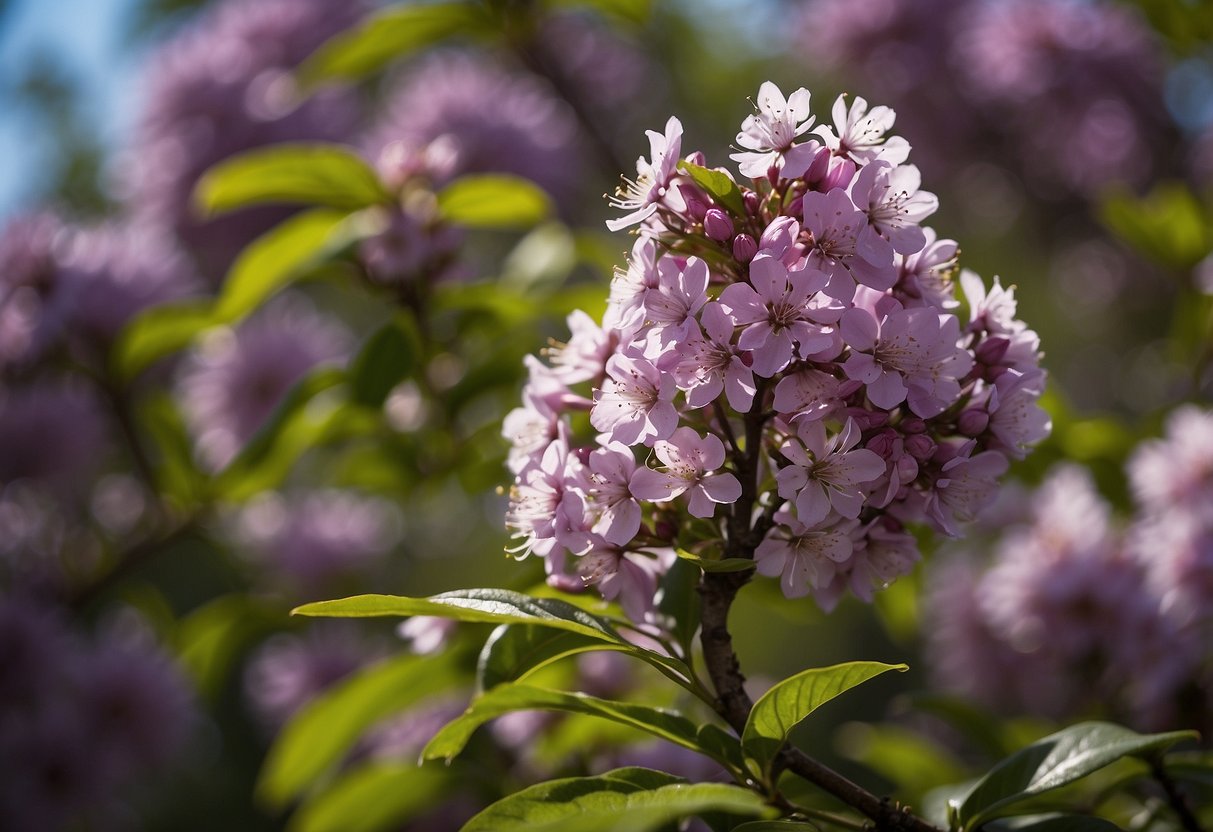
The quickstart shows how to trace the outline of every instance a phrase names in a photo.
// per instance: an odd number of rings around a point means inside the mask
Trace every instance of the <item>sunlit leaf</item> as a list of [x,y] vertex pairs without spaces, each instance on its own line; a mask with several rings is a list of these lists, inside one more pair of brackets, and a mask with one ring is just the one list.
[[459,754],[479,726],[501,715],[522,710],[552,710],[591,715],[639,729],[659,738],[712,757],[727,767],[735,767],[738,757],[720,758],[715,749],[706,749],[699,744],[697,724],[676,712],[638,704],[601,699],[584,694],[544,689],[522,684],[503,684],[474,699],[465,713],[448,724],[433,737],[423,752],[424,759],[449,759]]
[[569,778],[541,783],[508,796],[487,808],[464,826],[462,832],[644,832],[658,828],[675,820],[704,812],[715,811],[754,816],[773,815],[774,811],[754,792],[734,786],[716,783],[687,784],[667,773],[640,769],[625,769],[594,777]]
[[351,211],[389,200],[373,169],[358,155],[350,149],[337,145],[314,143],[310,144],[278,144],[249,151],[224,160],[208,170],[199,181],[195,191],[195,201],[207,213],[212,215],[251,205],[270,203],[315,205]]
[[333,37],[308,58],[298,70],[297,77],[302,88],[310,88],[326,82],[355,81],[380,71],[393,61],[410,53],[459,34],[474,35],[486,31],[489,21],[481,9],[469,3],[459,2],[436,2],[412,4],[397,4],[367,17],[356,27]]
[[437,192],[437,203],[440,216],[447,221],[468,227],[509,229],[528,227],[542,220],[551,213],[551,200],[543,190],[529,180],[505,174],[480,174],[461,177]]
[[679,164],[679,169],[691,177],[693,181],[718,203],[726,208],[736,216],[741,217],[745,216],[745,209],[740,190],[735,182],[727,175],[722,172],[702,167],[684,161]]
[[298,796],[341,761],[367,728],[385,717],[403,710],[423,698],[452,688],[463,680],[451,653],[438,659],[405,654],[376,664],[335,686],[311,701],[298,713],[278,736],[270,750],[259,779],[258,796],[273,806],[282,806]]
[[502,625],[493,632],[485,643],[478,662],[477,679],[480,691],[487,691],[503,683],[520,681],[539,669],[568,656],[598,650],[627,650],[626,646],[607,643],[601,639],[569,631],[529,625]]
[[965,830],[974,829],[989,820],[1008,813],[1017,803],[1080,779],[1126,756],[1150,756],[1159,754],[1178,742],[1199,737],[1195,731],[1178,731],[1160,734],[1142,735],[1120,726],[1104,722],[1085,722],[1070,727],[1044,738],[1006,758],[988,773],[963,797],[954,802],[955,815]]
[[1164,182],[1157,185],[1145,197],[1137,197],[1125,189],[1115,190],[1104,199],[1100,212],[1103,223],[1123,239],[1157,262],[1182,270],[1191,268],[1213,250],[1213,217],[1186,185],[1175,182]]
[[679,558],[698,567],[705,572],[738,572],[756,568],[756,564],[753,559],[745,558],[706,559],[682,549],[677,549],[676,553]]
[[764,774],[770,771],[770,766],[793,728],[816,709],[837,696],[868,680],[891,670],[903,671],[909,668],[904,664],[892,665],[876,662],[850,662],[829,667],[806,670],[778,683],[768,690],[754,705],[744,729],[742,743],[746,755],[756,763]]
[[292,816],[288,828],[289,832],[384,832],[395,829],[442,799],[452,779],[450,769],[438,766],[418,766],[411,762],[371,762],[344,774],[329,787],[307,799]]
[[152,307],[138,314],[123,330],[113,351],[114,368],[117,375],[125,380],[133,377],[156,361],[185,347],[201,332],[215,323],[211,302],[206,300],[194,300]]
[[351,398],[356,403],[373,407],[381,407],[393,387],[414,373],[422,359],[420,337],[413,319],[402,314],[379,329],[368,339],[352,362],[349,373]]
[[276,614],[272,616],[249,596],[242,594],[232,594],[219,597],[198,608],[181,620],[174,638],[180,661],[193,678],[198,689],[206,696],[214,696],[220,691],[233,661],[247,642],[278,620]]
[[1108,820],[1088,815],[1059,814],[1034,815],[992,822],[985,827],[990,832],[1122,832],[1121,827]]

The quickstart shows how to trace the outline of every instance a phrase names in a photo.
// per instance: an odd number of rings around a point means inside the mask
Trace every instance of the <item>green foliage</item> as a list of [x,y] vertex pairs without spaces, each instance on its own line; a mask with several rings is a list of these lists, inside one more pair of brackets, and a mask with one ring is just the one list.
[[416,372],[423,359],[423,348],[415,320],[405,312],[396,315],[393,320],[385,324],[368,339],[352,362],[350,369],[350,399],[356,403],[372,407],[381,407],[393,387]]
[[1182,271],[1191,269],[1213,250],[1213,217],[1186,185],[1176,182],[1166,182],[1156,185],[1143,199],[1123,190],[1115,190],[1106,196],[1101,207],[1101,218],[1109,229],[1150,258],[1163,265]]
[[451,771],[445,767],[416,765],[398,762],[373,762],[356,768],[340,777],[329,787],[305,800],[291,819],[287,832],[387,832],[434,805],[443,797],[452,780]]
[[113,350],[112,361],[115,374],[121,378],[131,378],[157,360],[186,346],[203,330],[213,325],[211,304],[204,300],[192,300],[152,307],[141,312],[123,330]]
[[694,182],[698,185],[716,202],[730,211],[735,216],[740,217],[745,216],[745,210],[740,190],[732,178],[722,172],[695,165],[685,161],[679,163],[679,169],[690,176]]
[[679,558],[696,566],[704,572],[735,572],[746,571],[756,568],[756,563],[752,559],[742,558],[706,559],[683,549],[677,549],[676,553]]
[[764,779],[770,779],[771,766],[791,731],[795,726],[823,704],[867,680],[891,670],[906,671],[908,666],[860,661],[807,670],[792,676],[774,685],[755,703],[742,734],[742,743],[746,756],[756,764]]
[[770,816],[775,813],[753,792],[730,785],[710,783],[687,784],[664,772],[633,768],[612,771],[600,776],[561,779],[538,784],[511,795],[487,808],[464,826],[463,832],[618,832],[642,832],[659,828],[671,821],[705,812],[720,811],[749,816]]
[[990,832],[1120,832],[1120,827],[1105,819],[1087,815],[1061,814],[1023,816],[1022,818],[1009,819],[992,823],[987,826]]
[[520,681],[540,669],[563,658],[581,653],[599,650],[626,650],[626,646],[604,644],[602,640],[573,632],[530,625],[501,625],[491,634],[480,655],[477,668],[477,684],[480,691],[488,691],[503,683]]
[[1017,804],[1085,777],[1126,756],[1150,758],[1157,756],[1176,743],[1198,737],[1195,731],[1180,731],[1150,735],[1141,735],[1120,726],[1104,722],[1085,722],[1070,727],[1044,738],[1006,758],[976,783],[966,794],[950,802],[949,811],[952,820],[964,830],[971,830],[992,819],[1013,813]]
[[356,27],[333,37],[309,57],[297,71],[297,80],[303,89],[308,90],[325,83],[357,81],[382,70],[392,62],[411,53],[458,35],[475,36],[490,33],[490,19],[477,5],[465,2],[434,2],[411,4],[397,4],[367,17]]
[[734,742],[731,750],[704,747],[699,740],[699,725],[677,712],[648,706],[602,699],[584,694],[551,690],[520,684],[504,684],[478,697],[463,715],[449,723],[434,736],[423,752],[424,760],[451,759],[462,751],[475,729],[486,722],[507,713],[524,710],[550,710],[584,714],[623,724],[713,758],[728,769],[736,771],[740,768],[740,751]]
[[576,8],[585,7],[619,19],[620,21],[631,24],[642,24],[649,20],[652,15],[653,0],[548,0],[550,6],[557,8],[564,7]]
[[452,689],[464,678],[457,670],[456,654],[450,653],[439,659],[402,655],[377,663],[328,690],[301,710],[278,736],[267,757],[258,785],[258,796],[270,805],[283,806],[304,793],[339,763],[367,728],[385,717],[403,710],[426,697]]
[[219,597],[195,610],[179,622],[175,636],[178,658],[194,679],[199,691],[205,696],[212,697],[219,693],[232,663],[248,642],[274,626],[278,617],[251,597],[241,594],[231,594]]
[[513,229],[529,227],[546,218],[552,211],[551,200],[543,190],[527,179],[507,174],[483,174],[465,176],[455,180],[437,193],[437,204],[439,216],[446,221],[472,228],[501,229]]
[[324,206],[349,212],[390,200],[375,172],[356,152],[339,145],[317,143],[274,144],[233,156],[210,168],[199,181],[194,194],[196,205],[209,216],[252,205],[278,203]]

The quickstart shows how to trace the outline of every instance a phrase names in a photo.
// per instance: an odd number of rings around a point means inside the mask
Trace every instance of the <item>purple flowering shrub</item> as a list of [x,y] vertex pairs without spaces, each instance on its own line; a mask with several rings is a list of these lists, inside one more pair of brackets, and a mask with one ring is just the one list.
[[[651,154],[614,202],[629,213],[610,227],[641,226],[627,268],[617,273],[601,325],[582,312],[570,316],[571,339],[548,352],[549,363],[529,359],[523,406],[505,419],[514,481],[506,523],[517,537],[516,557],[541,556],[551,585],[572,590],[592,584],[640,624],[652,613],[659,582],[680,549],[709,559],[730,556],[750,545],[759,574],[777,577],[788,598],[810,594],[828,610],[848,591],[865,600],[913,567],[921,555],[907,526],[924,523],[953,537],[994,496],[999,475],[1049,433],[1049,418],[1037,403],[1045,385],[1036,334],[1016,318],[1014,292],[961,271],[967,315],[962,321],[955,293],[957,244],[920,225],[938,208],[936,196],[922,189],[905,140],[890,134],[895,114],[886,107],[838,98],[831,125],[814,126],[807,89],[786,97],[768,81],[737,137],[740,184],[723,168],[709,170],[701,153],[683,156],[681,122],[671,118],[664,134],[650,132]],[[587,413],[591,433],[573,428],[577,413]]]

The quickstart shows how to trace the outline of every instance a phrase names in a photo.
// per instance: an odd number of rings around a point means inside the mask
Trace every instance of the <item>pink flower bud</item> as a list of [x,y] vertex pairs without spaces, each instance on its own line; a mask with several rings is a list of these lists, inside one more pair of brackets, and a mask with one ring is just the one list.
[[707,162],[705,154],[701,151],[697,150],[692,152],[685,157],[685,160],[689,163],[699,167],[706,167]]
[[783,213],[788,216],[800,216],[803,212],[803,195],[801,195],[792,200],[784,209]]
[[975,351],[976,358],[981,364],[994,365],[999,363],[1005,355],[1010,345],[1009,339],[1000,337],[991,337],[982,341],[977,347]]
[[901,439],[895,430],[886,429],[870,439],[865,447],[888,461],[901,455]]
[[732,249],[734,258],[741,263],[747,263],[751,261],[758,251],[758,244],[750,235],[742,233],[737,235],[734,239]]
[[755,192],[747,190],[743,192],[743,201],[747,214],[754,216],[758,215],[761,203],[759,197]]
[[732,238],[734,233],[734,226],[732,220],[723,210],[714,207],[707,210],[703,222],[705,233],[709,238],[720,242],[724,242]]
[[654,525],[654,531],[655,535],[658,539],[671,541],[675,539],[678,533],[678,525],[674,522],[665,518],[659,518]]
[[685,213],[692,222],[702,222],[707,212],[709,203],[706,195],[696,187],[680,183],[679,189],[687,207]]
[[919,434],[926,432],[926,423],[922,419],[914,418],[907,418],[902,420],[899,427],[903,434]]
[[887,412],[881,411],[872,411],[862,408],[847,408],[845,412],[849,417],[853,418],[860,429],[865,431],[878,427],[882,427],[887,424],[889,416]]
[[908,437],[905,441],[905,448],[908,453],[916,459],[920,461],[924,461],[930,458],[935,450],[935,442],[924,434],[916,434]]
[[970,408],[960,414],[957,425],[959,432],[965,436],[976,437],[985,431],[989,422],[989,415],[984,410],[977,408]]
[[832,153],[828,147],[822,147],[815,156],[804,176],[805,181],[811,184],[815,184],[821,181],[826,175],[828,171]]

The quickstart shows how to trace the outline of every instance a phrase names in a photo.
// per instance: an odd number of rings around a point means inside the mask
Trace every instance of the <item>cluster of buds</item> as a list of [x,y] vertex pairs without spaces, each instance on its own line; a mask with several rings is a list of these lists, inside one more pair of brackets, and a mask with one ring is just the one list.
[[1044,384],[1037,336],[1015,317],[1014,291],[959,273],[969,312],[966,326],[955,313],[956,244],[919,225],[938,208],[936,196],[922,190],[905,141],[887,134],[895,120],[892,110],[838,98],[832,124],[813,127],[809,92],[801,88],[787,98],[769,81],[760,88],[756,113],[744,119],[734,155],[743,181],[724,168],[708,169],[702,152],[682,157],[682,124],[671,117],[663,134],[650,131],[651,155],[613,201],[626,215],[607,224],[613,230],[640,225],[628,266],[616,275],[601,326],[583,312],[570,315],[571,339],[549,351],[547,364],[532,356],[522,404],[504,422],[514,482],[506,521],[518,541],[514,554],[543,556],[550,583],[569,589],[594,584],[639,622],[651,612],[660,576],[680,548],[703,557],[752,557],[763,575],[778,576],[787,597],[812,595],[830,609],[848,590],[864,600],[911,568],[920,556],[906,524],[925,522],[952,536],[994,495],[999,475],[1050,430],[1047,415],[1036,405]]

